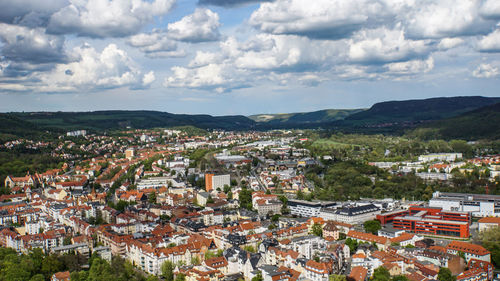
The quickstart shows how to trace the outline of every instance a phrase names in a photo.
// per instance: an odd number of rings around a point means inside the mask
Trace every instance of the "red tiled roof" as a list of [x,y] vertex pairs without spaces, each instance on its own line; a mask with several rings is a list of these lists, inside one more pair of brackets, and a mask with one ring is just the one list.
[[483,247],[479,245],[466,242],[458,241],[452,241],[445,249],[458,251],[466,253],[475,254],[481,256],[486,255],[491,253]]
[[500,217],[484,217],[486,218],[482,218],[477,222],[481,223],[485,223],[500,224]]
[[357,281],[361,281],[365,280],[368,272],[369,271],[365,268],[360,266],[356,266],[351,269],[351,274],[350,272],[349,277]]

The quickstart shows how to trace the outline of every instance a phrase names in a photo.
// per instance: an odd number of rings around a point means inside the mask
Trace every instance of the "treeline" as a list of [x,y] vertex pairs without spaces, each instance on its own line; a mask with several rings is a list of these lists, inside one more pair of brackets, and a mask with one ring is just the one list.
[[[28,171],[32,174],[36,172],[44,172],[49,169],[57,168],[61,167],[63,163],[62,159],[51,157],[48,153],[34,152],[8,151],[0,151],[0,187],[4,187],[4,183],[6,176],[11,175],[18,177],[19,176],[25,176]],[[0,188],[1,193],[4,188]]]
[[400,161],[417,160],[419,155],[431,153],[454,152],[462,153],[465,158],[470,158],[476,155],[480,155],[500,153],[500,140],[490,141],[486,140],[470,143],[464,140],[424,140],[413,135],[404,136],[402,137],[378,135],[346,134],[339,133],[329,134],[322,133],[321,135],[311,133],[311,140],[302,146],[310,150],[314,156],[330,155],[340,160],[351,159],[362,159],[368,161]]
[[361,161],[352,161],[334,162],[323,168],[315,168],[310,170],[306,173],[306,177],[315,184],[315,188],[310,196],[305,196],[304,199],[333,200],[356,200],[362,198],[383,198],[390,197],[395,199],[420,200],[430,200],[434,191],[453,192],[485,193],[485,188],[488,184],[489,194],[500,194],[500,185],[498,181],[494,182],[490,182],[484,173],[474,172],[463,174],[457,171],[452,172],[453,178],[448,182],[427,182],[420,178],[414,173],[402,174],[393,174],[388,171],[367,164]]
[[159,278],[152,276],[147,276],[136,268],[129,262],[120,257],[113,257],[110,263],[94,254],[89,258],[85,256],[76,254],[54,255],[44,255],[41,249],[35,249],[28,254],[19,254],[13,249],[0,247],[0,280],[9,281],[29,280],[30,281],[43,281],[50,280],[53,274],[60,272],[69,271],[71,280],[74,281],[107,281],[111,280],[120,281],[153,281]]

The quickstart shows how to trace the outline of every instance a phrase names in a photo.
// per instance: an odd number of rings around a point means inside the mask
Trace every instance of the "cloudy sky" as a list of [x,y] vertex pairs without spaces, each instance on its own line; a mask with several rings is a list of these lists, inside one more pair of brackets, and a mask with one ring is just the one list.
[[353,108],[368,107],[378,101],[462,95],[500,96],[500,0],[177,0],[0,0],[0,111],[81,111],[115,109],[147,109],[178,113],[241,114],[295,112],[334,108]]

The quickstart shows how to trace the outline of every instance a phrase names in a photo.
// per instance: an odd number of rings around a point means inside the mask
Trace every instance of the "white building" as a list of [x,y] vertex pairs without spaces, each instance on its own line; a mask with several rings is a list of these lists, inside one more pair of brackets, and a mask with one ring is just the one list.
[[462,153],[433,153],[435,154],[420,155],[418,159],[418,160],[422,162],[439,161],[448,161],[450,162],[462,158]]
[[437,191],[433,193],[433,198],[429,202],[429,207],[439,207],[447,211],[457,211],[470,212],[473,216],[480,217],[487,217],[491,216],[498,217],[500,216],[500,196],[498,195],[475,194],[455,193],[446,193]]
[[295,215],[303,217],[317,217],[320,213],[321,208],[326,208],[335,206],[337,204],[334,202],[312,202],[300,200],[289,200],[288,202],[288,206],[292,215]]

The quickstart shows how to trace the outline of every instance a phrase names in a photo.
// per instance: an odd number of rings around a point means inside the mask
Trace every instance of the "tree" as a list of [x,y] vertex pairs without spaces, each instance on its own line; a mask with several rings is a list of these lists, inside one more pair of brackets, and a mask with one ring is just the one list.
[[191,258],[191,265],[199,265],[201,263],[199,257],[197,256],[195,256]]
[[156,193],[155,192],[151,192],[148,197],[148,199],[149,203],[154,204],[155,204],[157,200],[156,195]]
[[[45,281],[45,279],[44,275],[40,274],[35,274],[37,275],[32,276],[30,280],[31,281]],[[71,280],[73,280],[72,278]]]
[[206,204],[213,204],[215,202],[213,198],[209,195],[207,199]]
[[272,222],[278,222],[280,217],[280,215],[278,214],[276,214],[272,216],[271,219]]
[[174,276],[173,272],[174,268],[174,264],[170,261],[166,261],[162,264],[161,268],[162,276],[166,281],[172,281],[174,280]]
[[495,267],[499,267],[500,265],[500,228],[498,227],[492,227],[482,231],[479,235],[479,239],[481,242],[482,246],[491,252],[491,260],[495,266]]
[[394,276],[391,281],[409,281],[409,279],[404,275],[396,275],[398,276]]
[[63,245],[71,245],[72,243],[72,237],[70,236],[66,236],[63,241]]
[[41,271],[45,276],[47,279],[51,277],[54,273],[61,271],[63,269],[63,265],[62,264],[55,255],[50,255],[45,258],[42,263]]
[[175,281],[185,281],[185,275],[181,273],[177,275],[175,279]]
[[372,280],[377,281],[389,281],[390,279],[390,274],[388,270],[385,267],[381,266],[374,270],[374,272],[372,278]]
[[333,274],[329,276],[329,281],[346,281],[347,279],[348,278],[344,275],[341,275]]
[[146,279],[146,281],[159,281],[159,278],[158,277],[153,275],[149,275]]
[[381,228],[381,223],[377,220],[369,220],[371,221],[367,221],[364,223],[364,227],[365,231],[373,234],[377,234],[378,230],[382,229]]
[[356,250],[358,246],[358,244],[357,240],[351,239],[352,238],[347,238],[345,242],[345,243],[349,248],[351,253],[354,253]]
[[240,206],[241,208],[245,208],[249,210],[252,210],[252,192],[246,188],[242,188],[239,195]]
[[259,273],[250,280],[252,281],[263,281],[262,273],[259,271]]
[[436,278],[440,281],[456,281],[456,277],[452,275],[451,271],[447,268],[443,267],[441,267],[438,274],[438,278]]
[[316,223],[312,226],[311,230],[312,234],[313,234],[317,236],[322,237],[323,233],[323,230],[321,224]]

